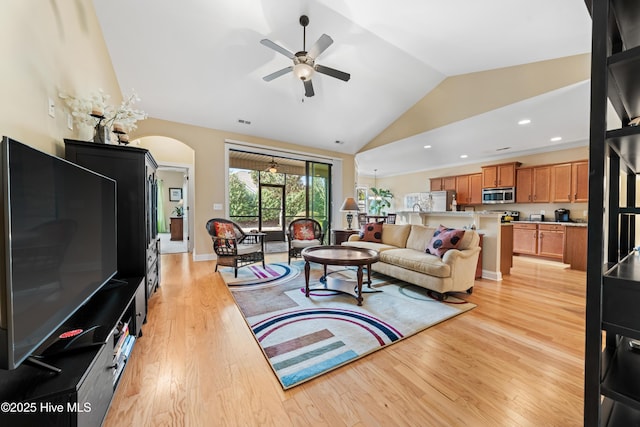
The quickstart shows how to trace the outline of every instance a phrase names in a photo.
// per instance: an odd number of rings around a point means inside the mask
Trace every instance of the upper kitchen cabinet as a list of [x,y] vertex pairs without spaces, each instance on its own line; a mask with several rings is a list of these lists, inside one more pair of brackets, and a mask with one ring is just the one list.
[[550,202],[550,184],[551,166],[538,166],[540,167],[520,168],[516,170],[516,203],[529,203],[531,202],[546,203]]
[[551,169],[551,202],[588,202],[588,160],[583,161],[553,165]]
[[486,166],[482,167],[482,187],[485,188],[508,187],[514,187],[516,182],[516,168],[521,164],[517,162]]
[[449,176],[451,177],[430,178],[430,191],[436,191],[449,190],[456,191],[456,176]]
[[455,176],[456,182],[456,200],[459,205],[467,205],[482,204],[482,188],[481,184],[482,180],[482,174],[478,173],[474,174]]

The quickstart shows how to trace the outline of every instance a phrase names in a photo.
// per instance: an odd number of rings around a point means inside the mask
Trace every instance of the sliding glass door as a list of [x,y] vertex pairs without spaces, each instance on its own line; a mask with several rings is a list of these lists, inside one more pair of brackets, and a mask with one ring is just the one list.
[[323,163],[311,162],[307,162],[307,175],[309,184],[307,187],[307,198],[309,206],[308,210],[309,216],[315,219],[320,223],[325,234],[325,242],[329,242],[330,238],[330,231],[329,226],[330,222],[331,192],[331,165]]
[[331,165],[323,163],[277,157],[245,152],[230,150],[229,163],[229,208],[230,218],[247,230],[255,229],[267,233],[267,241],[284,241],[288,224],[295,219],[309,217],[316,219],[322,226],[325,233],[325,242],[329,241],[330,232],[329,230],[331,206]]
[[259,220],[260,224],[259,229],[266,234],[265,241],[284,241],[285,225],[284,220],[285,198],[285,186],[274,184],[260,184],[260,213]]

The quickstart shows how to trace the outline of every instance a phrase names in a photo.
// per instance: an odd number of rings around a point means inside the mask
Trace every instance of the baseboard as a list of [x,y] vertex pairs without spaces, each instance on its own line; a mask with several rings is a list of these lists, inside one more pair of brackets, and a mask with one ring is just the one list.
[[485,279],[497,281],[502,281],[502,274],[503,273],[494,271],[486,270],[482,269],[482,278]]
[[217,259],[214,253],[200,254],[196,254],[194,253],[193,257],[194,261],[198,262],[199,261],[209,261]]

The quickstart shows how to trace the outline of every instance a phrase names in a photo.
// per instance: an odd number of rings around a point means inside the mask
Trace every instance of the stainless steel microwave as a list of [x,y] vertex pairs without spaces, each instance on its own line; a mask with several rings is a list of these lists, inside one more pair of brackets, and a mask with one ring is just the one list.
[[507,187],[503,188],[482,189],[482,204],[488,204],[513,203],[515,202],[515,187]]

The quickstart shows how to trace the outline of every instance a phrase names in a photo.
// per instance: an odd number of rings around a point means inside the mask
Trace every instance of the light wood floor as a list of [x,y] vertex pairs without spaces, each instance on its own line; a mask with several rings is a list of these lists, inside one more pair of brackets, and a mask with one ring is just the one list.
[[[479,307],[288,391],[283,391],[237,308],[232,297],[211,262],[191,262],[189,254],[162,254],[162,287],[151,297],[147,324],[143,328],[144,336],[137,342],[105,423],[107,427],[136,426],[437,426],[582,426],[585,289],[585,273],[565,269],[561,264],[537,263],[517,257],[511,274],[502,281],[477,280],[473,295],[460,294]],[[282,261],[282,255],[270,255],[271,260]]]

